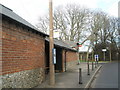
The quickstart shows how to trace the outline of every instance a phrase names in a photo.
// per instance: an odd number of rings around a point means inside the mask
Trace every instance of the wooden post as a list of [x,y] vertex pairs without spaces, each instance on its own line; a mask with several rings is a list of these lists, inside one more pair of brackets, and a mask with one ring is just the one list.
[[50,57],[49,55],[50,64],[49,62],[50,70],[50,85],[53,86],[55,85],[55,73],[53,61],[53,55],[52,51],[54,47],[53,36],[53,19],[52,6],[52,0],[49,0],[49,27],[50,31],[49,35],[50,33],[49,37],[49,41],[50,39],[49,44],[49,49],[50,53],[49,51]]

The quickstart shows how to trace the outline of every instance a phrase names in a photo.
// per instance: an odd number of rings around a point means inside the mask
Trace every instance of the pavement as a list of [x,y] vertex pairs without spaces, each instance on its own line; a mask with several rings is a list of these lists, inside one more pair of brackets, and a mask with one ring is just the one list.
[[96,73],[96,77],[94,81],[91,86],[91,88],[118,88],[119,84],[118,86],[118,78],[119,80],[118,75],[118,62],[110,62],[112,63],[103,64],[102,67],[103,67],[97,75]]
[[[94,75],[99,69],[97,68],[101,68],[100,67],[99,63],[95,69],[95,64],[94,66],[94,70],[92,70],[92,65],[90,62],[90,75],[88,75],[87,70],[87,63],[83,62],[82,61],[79,65],[75,65],[71,70],[67,70],[66,72],[60,73],[55,73],[55,83],[57,83],[53,86],[50,86],[49,83],[49,77],[47,77],[45,81],[41,84],[33,88],[84,88],[88,85],[90,84],[88,83],[92,83],[90,81],[94,76]],[[83,69],[82,70],[82,84],[79,84],[79,68]]]

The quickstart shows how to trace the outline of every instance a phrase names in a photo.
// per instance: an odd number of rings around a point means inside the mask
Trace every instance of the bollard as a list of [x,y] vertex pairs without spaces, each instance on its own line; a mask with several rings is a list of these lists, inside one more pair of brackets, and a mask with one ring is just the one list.
[[87,64],[88,64],[88,75],[90,75],[90,71],[89,68],[90,70],[89,65],[89,60]]
[[92,60],[92,72],[94,69],[94,64]]
[[95,63],[95,68],[97,68],[96,64],[96,60]]
[[98,64],[98,59],[97,61],[97,66]]
[[79,70],[79,84],[82,84],[82,71],[80,67]]

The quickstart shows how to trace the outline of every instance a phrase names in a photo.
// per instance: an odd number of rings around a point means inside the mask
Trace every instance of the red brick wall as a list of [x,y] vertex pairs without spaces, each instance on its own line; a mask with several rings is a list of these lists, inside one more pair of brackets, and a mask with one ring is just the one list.
[[41,67],[44,67],[45,50],[45,41],[43,37],[38,34],[34,33],[30,32],[32,31],[27,31],[27,29],[23,29],[23,28],[10,22],[9,24],[7,21],[3,21],[2,28],[2,74],[6,74],[13,73],[21,71],[33,69]]
[[78,57],[77,58],[77,53],[72,51],[67,51],[66,56],[67,59],[65,60],[68,62],[72,61],[76,61]]

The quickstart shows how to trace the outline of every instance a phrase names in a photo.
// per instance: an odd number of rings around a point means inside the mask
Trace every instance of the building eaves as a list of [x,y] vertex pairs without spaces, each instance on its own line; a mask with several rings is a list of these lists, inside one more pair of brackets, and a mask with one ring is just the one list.
[[[75,51],[76,53],[76,50],[72,48],[67,44],[65,43],[61,40],[54,39],[54,45],[59,47],[64,48],[68,50]],[[48,42],[49,42],[49,38],[44,39]]]
[[77,46],[75,42],[74,41],[64,40],[66,41],[62,41],[72,47],[76,47]]

